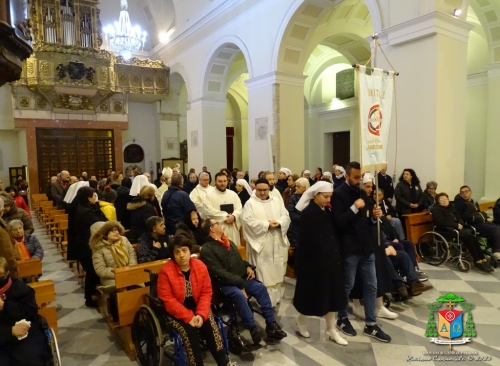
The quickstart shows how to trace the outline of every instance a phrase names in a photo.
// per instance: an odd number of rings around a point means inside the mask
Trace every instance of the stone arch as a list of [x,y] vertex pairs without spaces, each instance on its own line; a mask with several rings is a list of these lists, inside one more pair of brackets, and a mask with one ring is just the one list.
[[[150,161],[151,154],[147,147],[147,144],[139,140],[134,138],[127,141],[122,144],[122,154],[128,146],[133,145],[137,145],[141,147],[144,153],[144,158],[142,162],[136,163],[136,165],[140,166],[144,173],[145,172],[146,172],[148,167],[147,166],[147,162]],[[124,173],[125,175],[125,171],[130,163],[125,163],[125,161],[122,163],[124,163],[123,170],[124,168]]]
[[[273,53],[273,61],[277,70],[297,74],[301,74],[304,66],[309,56],[307,48],[312,46],[310,42],[317,28],[328,21],[332,11],[343,5],[343,2],[320,2],[312,0],[296,0],[291,7],[282,24],[276,41]],[[348,16],[352,15],[361,22],[365,21],[370,17],[374,33],[382,30],[382,20],[380,10],[376,0],[366,0],[350,4],[346,4],[338,19],[340,21]]]
[[177,63],[171,66],[170,67],[170,73],[171,75],[175,73],[179,74],[182,78],[184,81],[186,85],[188,101],[191,101],[192,99],[191,85],[190,84],[188,74],[185,69],[183,65],[181,63]]
[[490,53],[490,57],[491,63],[500,63],[500,9],[497,2],[490,0],[470,0],[469,5],[474,11],[487,36]]
[[251,60],[249,52],[246,46],[241,39],[235,36],[226,36],[216,42],[208,54],[209,55],[202,70],[204,70],[202,89],[200,95],[204,97],[212,98],[221,100],[225,99],[226,93],[230,85],[227,85],[227,78],[231,65],[240,52],[243,53],[244,58],[250,78],[253,76],[253,72]]

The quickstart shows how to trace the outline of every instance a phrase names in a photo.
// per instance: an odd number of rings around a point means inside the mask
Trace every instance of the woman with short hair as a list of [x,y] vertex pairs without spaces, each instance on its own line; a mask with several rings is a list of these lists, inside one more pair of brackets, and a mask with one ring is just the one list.
[[286,188],[283,192],[282,196],[284,201],[285,207],[287,207],[289,201],[292,195],[295,193],[296,189],[296,182],[299,178],[300,177],[296,174],[290,174],[292,175],[288,176],[287,181],[288,186]]
[[419,202],[419,208],[423,210],[424,211],[431,211],[434,206],[436,203],[435,194],[436,196],[436,190],[438,185],[435,181],[431,181],[426,184],[426,188],[422,194],[422,195]]
[[181,337],[187,357],[187,361],[190,366],[196,366],[203,365],[203,354],[200,344],[200,334],[202,335],[218,366],[232,365],[224,348],[219,328],[211,311],[212,287],[207,267],[199,260],[191,257],[192,240],[182,235],[174,238],[169,244],[169,248],[173,256],[173,260],[169,260],[162,268],[159,274],[157,284],[158,296],[162,301],[168,314],[166,320],[169,327],[177,330]]
[[17,207],[23,209],[28,215],[31,219],[31,215],[30,210],[25,201],[24,198],[19,195],[19,189],[15,186],[9,186],[5,188],[5,192],[9,193],[12,197],[14,202]]
[[9,222],[9,233],[11,237],[15,243],[16,254],[18,254],[20,259],[24,260],[32,258],[38,258],[42,260],[44,256],[44,251],[38,239],[34,235],[30,234],[26,234],[24,230],[24,225],[22,221],[17,219]]

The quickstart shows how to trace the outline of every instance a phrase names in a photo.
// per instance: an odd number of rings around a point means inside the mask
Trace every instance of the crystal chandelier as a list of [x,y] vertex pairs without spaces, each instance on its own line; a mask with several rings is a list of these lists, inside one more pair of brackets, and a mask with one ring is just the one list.
[[135,52],[144,47],[144,43],[146,39],[147,33],[141,29],[138,25],[132,27],[127,9],[128,9],[128,5],[127,0],[121,0],[121,9],[119,20],[112,25],[108,25],[103,28],[105,35],[106,42],[116,51],[122,55],[126,59],[130,58],[132,53]]

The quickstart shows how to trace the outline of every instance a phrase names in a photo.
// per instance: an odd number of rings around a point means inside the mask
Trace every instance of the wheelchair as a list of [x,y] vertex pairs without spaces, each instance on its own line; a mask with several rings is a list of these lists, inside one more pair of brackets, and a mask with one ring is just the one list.
[[[434,226],[433,231],[428,231],[421,235],[417,244],[417,251],[419,255],[425,263],[436,266],[440,265],[449,261],[457,261],[457,267],[460,272],[468,272],[471,267],[471,263],[465,259],[469,254],[468,249],[461,243],[458,229]],[[496,260],[487,252],[486,245],[482,247],[484,255],[489,260],[491,265],[496,268],[497,264]],[[464,227],[471,229],[475,237],[477,233],[474,227],[466,225]]]
[[52,328],[50,328],[45,318],[40,315],[41,321],[41,327],[46,337],[46,361],[45,366],[61,366],[60,352],[58,347],[56,334]]
[[[150,293],[146,295],[149,304],[141,306],[135,314],[132,326],[132,337],[138,362],[142,366],[158,366],[162,364],[164,357],[166,357],[176,366],[186,366],[187,364],[181,338],[178,332],[170,328],[167,324],[168,313],[166,313],[163,302],[157,297],[157,285],[158,273],[153,273],[149,270],[144,270],[150,274]],[[214,313],[214,317],[220,330],[225,350],[228,352],[228,342],[222,320]],[[202,349],[207,350],[206,344],[201,340]],[[173,347],[173,352],[167,352]]]

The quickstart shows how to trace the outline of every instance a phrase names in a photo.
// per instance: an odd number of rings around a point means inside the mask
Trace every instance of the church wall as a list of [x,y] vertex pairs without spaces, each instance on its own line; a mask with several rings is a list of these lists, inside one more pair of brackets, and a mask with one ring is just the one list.
[[23,159],[26,153],[22,151],[19,141],[19,132],[12,130],[0,130],[0,148],[1,152],[0,163],[0,178],[3,182],[5,187],[10,184],[9,179],[9,167],[18,167],[23,165],[22,159]]
[[467,90],[467,105],[466,128],[465,159],[465,175],[464,184],[469,185],[473,193],[473,198],[478,200],[484,196],[485,188],[485,182],[486,136],[486,131],[488,104],[487,82],[471,84],[471,80],[469,78],[469,86]]
[[15,129],[14,122],[12,103],[12,96],[11,89],[10,85],[6,84],[0,88],[0,129]]
[[[157,151],[157,144],[159,144],[162,139],[158,136],[157,125],[159,124],[158,115],[156,111],[156,104],[140,103],[135,103],[131,102],[128,104],[129,120],[129,129],[122,132],[122,138],[124,143],[134,139],[143,147],[145,156],[144,162],[142,168],[149,172],[153,167],[153,171],[156,171],[156,162],[161,162],[161,157]],[[126,163],[125,168],[129,165]]]

